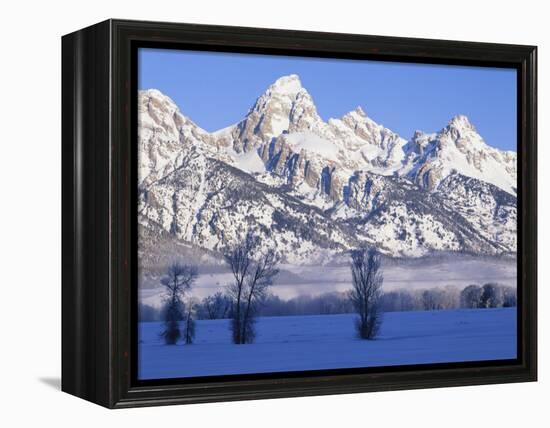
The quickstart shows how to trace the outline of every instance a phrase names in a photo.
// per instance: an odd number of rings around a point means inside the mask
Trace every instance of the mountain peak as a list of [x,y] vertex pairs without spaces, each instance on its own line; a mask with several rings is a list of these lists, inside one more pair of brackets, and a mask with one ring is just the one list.
[[365,112],[362,108],[361,106],[358,106],[352,111],[362,117],[367,117],[367,116]]
[[470,121],[468,117],[462,114],[459,114],[454,117],[449,121],[448,126],[453,128],[462,129],[467,129],[475,131],[476,130],[474,126]]
[[152,89],[148,89],[140,90],[138,92],[138,98],[143,99],[153,99],[168,103],[174,105],[174,107],[178,107],[177,106],[174,100],[173,100],[168,96],[159,90],[158,89],[150,88]]
[[303,89],[299,76],[295,74],[291,74],[278,78],[270,87],[270,91],[275,92],[282,94],[290,94],[290,95],[298,93],[299,91]]
[[345,114],[342,118],[344,119],[351,120],[354,122],[363,122],[367,117],[367,115],[363,109],[359,106],[358,106],[353,110],[352,110]]

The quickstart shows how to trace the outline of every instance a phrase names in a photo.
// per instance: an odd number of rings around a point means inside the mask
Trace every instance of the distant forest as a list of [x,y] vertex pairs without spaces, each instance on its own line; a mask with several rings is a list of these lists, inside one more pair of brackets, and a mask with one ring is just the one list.
[[[515,307],[517,303],[516,288],[493,283],[488,283],[481,286],[477,285],[470,285],[462,289],[452,286],[410,290],[403,289],[385,292],[381,294],[380,303],[382,312],[463,309],[474,309],[508,307]],[[300,296],[285,300],[271,293],[264,298],[258,308],[258,316],[287,316],[310,315],[325,315],[351,313],[355,312],[347,292],[330,292],[315,296]],[[196,319],[218,319],[231,318],[231,301],[228,296],[220,292],[213,295],[206,297],[196,304]],[[158,308],[140,303],[138,308],[139,320],[143,322],[159,321],[163,319],[163,308]]]

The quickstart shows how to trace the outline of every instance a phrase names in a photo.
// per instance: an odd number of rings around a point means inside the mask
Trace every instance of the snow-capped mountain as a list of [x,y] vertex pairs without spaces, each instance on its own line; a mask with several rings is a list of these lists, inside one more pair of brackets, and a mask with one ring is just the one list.
[[322,120],[311,97],[297,75],[283,76],[272,84],[238,123],[213,133],[206,132],[184,115],[170,98],[156,90],[140,91],[138,97],[139,131],[138,151],[139,165],[139,224],[151,233],[164,234],[179,242],[218,253],[241,239],[249,229],[261,236],[264,247],[273,246],[289,261],[303,263],[325,259],[362,244],[375,245],[387,254],[395,256],[420,256],[431,251],[464,251],[483,254],[516,252],[516,154],[489,147],[464,115],[455,117],[438,133],[426,134],[419,131],[408,141],[373,120],[359,106],[339,119]]
[[498,150],[487,145],[466,116],[460,115],[453,118],[445,128],[435,134],[427,134],[417,131],[407,146],[408,155],[406,165],[400,170],[401,174],[405,173],[418,184],[431,190],[435,189],[441,181],[455,171],[466,176],[472,177],[492,184],[512,194],[516,195],[517,177],[517,156],[515,152]]

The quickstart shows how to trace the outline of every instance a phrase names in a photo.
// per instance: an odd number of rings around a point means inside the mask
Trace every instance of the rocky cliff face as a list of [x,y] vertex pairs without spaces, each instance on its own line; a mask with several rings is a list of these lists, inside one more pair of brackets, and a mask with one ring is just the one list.
[[385,253],[396,256],[420,256],[430,251],[465,251],[483,254],[514,252],[516,248],[516,154],[489,147],[464,115],[455,117],[437,134],[426,134],[419,131],[408,141],[374,121],[359,107],[339,119],[324,121],[319,117],[313,100],[296,75],[281,77],[271,85],[239,123],[214,133],[206,132],[184,115],[170,98],[155,90],[141,91],[138,98],[139,130],[138,147],[140,227],[148,230],[147,236],[163,233],[178,242],[218,253],[238,241],[251,229],[261,237],[265,247],[274,246],[287,260],[298,263],[325,259],[359,245],[376,245]]

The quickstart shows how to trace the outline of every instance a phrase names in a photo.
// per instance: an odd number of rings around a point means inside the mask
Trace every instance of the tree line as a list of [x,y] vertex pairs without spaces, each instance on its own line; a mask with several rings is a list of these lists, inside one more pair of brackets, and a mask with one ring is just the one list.
[[[516,288],[493,283],[488,283],[483,285],[470,285],[462,289],[456,286],[411,289],[401,289],[383,292],[380,298],[380,305],[382,312],[419,311],[430,310],[463,309],[513,307],[517,305]],[[320,315],[349,314],[355,311],[346,292],[333,291],[320,294],[315,296],[305,295],[285,299],[273,294],[268,294],[259,306],[258,315],[264,317],[285,316]],[[197,320],[204,320],[227,319],[231,318],[231,300],[224,292],[219,291],[206,297],[196,303],[195,314]],[[163,320],[163,309],[144,304],[139,304],[139,320],[145,322]]]
[[256,335],[256,321],[259,316],[318,315],[356,313],[355,330],[361,339],[373,339],[378,335],[384,312],[424,310],[437,310],[467,308],[491,308],[516,306],[516,292],[514,288],[492,283],[481,285],[470,285],[461,290],[457,287],[453,287],[407,290],[382,291],[383,278],[381,254],[374,248],[361,248],[350,252],[351,289],[345,292],[325,293],[315,297],[303,296],[284,300],[268,292],[279,272],[277,257],[272,249],[258,251],[261,243],[249,233],[245,239],[223,255],[232,275],[232,280],[226,287],[225,292],[218,292],[199,301],[187,295],[198,278],[197,266],[176,262],[169,265],[159,283],[164,287],[163,306],[159,309],[140,303],[138,311],[140,321],[163,321],[163,328],[160,333],[166,344],[174,344],[181,340],[187,344],[193,343],[195,336],[195,320],[200,319],[229,319],[233,343],[238,344],[254,343]]

